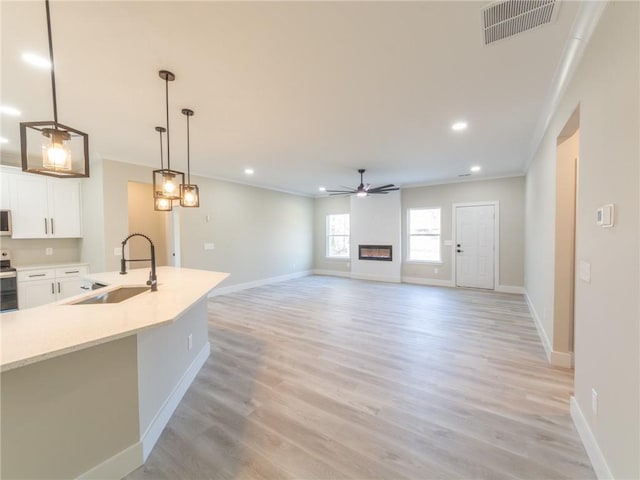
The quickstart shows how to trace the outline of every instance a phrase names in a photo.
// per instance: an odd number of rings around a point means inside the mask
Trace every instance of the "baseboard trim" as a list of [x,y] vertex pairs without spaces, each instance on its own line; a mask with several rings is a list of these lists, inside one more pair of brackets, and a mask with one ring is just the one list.
[[314,271],[308,270],[302,271],[293,273],[259,280],[232,285],[226,287],[214,288],[208,295],[209,298],[236,292],[248,289],[267,285],[283,281],[286,281],[311,275]]
[[574,353],[568,353],[555,351],[551,351],[550,363],[555,366],[566,368],[574,368]]
[[497,292],[505,293],[518,294],[524,294],[525,292],[524,287],[520,286],[500,285],[499,284],[495,290]]
[[548,362],[551,363],[551,344],[543,327],[539,317],[526,289],[524,295],[539,336],[545,352]]
[[211,348],[210,343],[206,342],[204,346],[198,353],[158,412],[156,414],[147,429],[141,437],[142,451],[142,460],[144,464],[164,429],[184,395],[210,354]]
[[369,274],[359,274],[351,273],[350,278],[358,280],[373,281],[391,283],[401,283],[401,277],[392,277],[383,275]]
[[434,279],[430,278],[412,277],[402,277],[402,282],[404,283],[422,285],[430,286],[451,287],[455,287],[454,282],[450,280]]
[[614,478],[608,466],[605,458],[594,436],[582,411],[575,397],[576,396],[572,396],[570,402],[570,411],[571,417],[582,442],[588,455],[597,478],[601,480]]
[[87,480],[94,479],[123,478],[144,463],[143,456],[143,448],[141,442],[137,442],[106,460],[78,477],[78,479]]
[[314,269],[312,272],[313,275],[331,276],[347,278],[351,278],[351,273],[347,271],[324,270],[322,269]]

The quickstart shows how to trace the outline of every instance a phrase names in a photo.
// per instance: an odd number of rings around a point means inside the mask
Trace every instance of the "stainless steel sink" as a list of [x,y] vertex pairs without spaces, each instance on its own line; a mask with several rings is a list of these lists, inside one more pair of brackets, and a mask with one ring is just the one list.
[[72,305],[103,304],[119,303],[151,289],[146,286],[124,286],[103,292],[98,292],[92,296],[81,300],[70,303]]

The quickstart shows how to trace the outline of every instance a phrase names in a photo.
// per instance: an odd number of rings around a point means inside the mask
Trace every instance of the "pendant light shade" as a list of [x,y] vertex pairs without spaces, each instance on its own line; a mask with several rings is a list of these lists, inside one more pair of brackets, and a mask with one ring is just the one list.
[[[172,211],[172,200],[163,196],[154,197],[154,210],[159,211]],[[163,149],[162,134],[167,131],[165,127],[158,126],[154,129],[159,132],[160,142],[160,146],[161,172],[164,168],[163,161]],[[155,177],[155,170],[154,172],[154,179]]]
[[62,124],[58,122],[55,74],[49,0],[45,1],[50,61],[53,108],[54,121],[21,122],[20,130],[22,170],[27,172],[65,178],[89,177],[88,134]]
[[199,191],[198,186],[190,183],[190,139],[189,118],[194,115],[194,111],[190,109],[182,109],[182,113],[186,116],[187,124],[187,184],[180,184],[180,205],[184,207],[199,207]]
[[179,171],[171,170],[170,161],[170,137],[169,120],[168,97],[168,83],[175,80],[175,74],[165,70],[160,70],[159,75],[165,82],[166,114],[167,150],[167,169],[162,164],[160,170],[153,171],[153,181],[154,199],[163,198],[171,200],[175,200],[180,199],[180,187],[184,182],[184,173]]

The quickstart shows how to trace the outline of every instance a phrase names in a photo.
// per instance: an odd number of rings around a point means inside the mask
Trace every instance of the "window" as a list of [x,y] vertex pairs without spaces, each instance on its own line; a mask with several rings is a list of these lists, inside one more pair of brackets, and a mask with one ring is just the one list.
[[441,208],[419,208],[419,209],[408,209],[408,230],[409,234],[408,243],[408,261],[441,262],[441,257],[440,245],[441,241]]
[[332,258],[349,258],[350,254],[349,243],[350,245],[350,218],[349,214],[334,214],[326,216],[326,256]]

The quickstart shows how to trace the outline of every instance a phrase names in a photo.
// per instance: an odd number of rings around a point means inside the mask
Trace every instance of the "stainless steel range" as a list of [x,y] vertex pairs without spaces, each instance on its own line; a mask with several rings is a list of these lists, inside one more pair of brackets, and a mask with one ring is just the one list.
[[15,268],[11,267],[10,255],[8,251],[4,250],[0,250],[0,311],[4,312],[13,310],[17,310],[18,306],[17,285],[17,273]]

